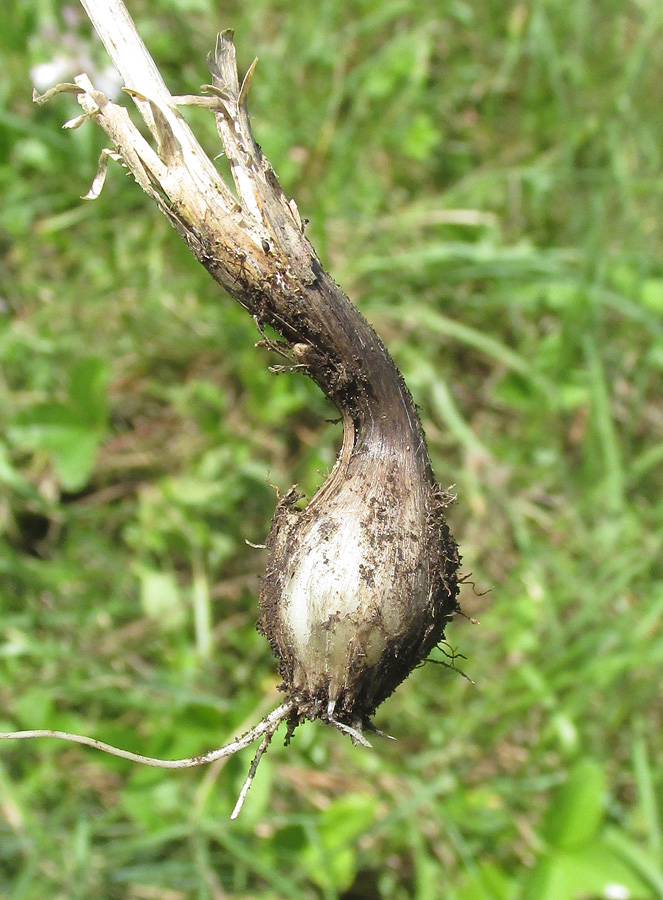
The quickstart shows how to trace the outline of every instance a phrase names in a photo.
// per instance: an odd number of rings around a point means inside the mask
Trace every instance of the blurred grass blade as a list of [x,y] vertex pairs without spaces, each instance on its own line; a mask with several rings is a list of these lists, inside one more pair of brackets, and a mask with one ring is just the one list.
[[657,893],[657,897],[663,897],[663,872],[657,861],[653,859],[644,851],[620,829],[610,827],[605,830],[604,839],[605,844],[611,848],[618,857],[631,866],[634,871],[649,884]]
[[458,408],[446,382],[439,378],[431,385],[431,398],[435,408],[451,433],[467,451],[484,459],[490,459],[490,453],[463,418]]
[[654,780],[645,741],[640,738],[633,743],[633,763],[638,792],[639,802],[643,817],[647,826],[647,837],[651,856],[663,873],[663,835],[661,825],[661,819],[654,787]]
[[395,320],[406,326],[416,325],[427,332],[452,338],[476,349],[508,368],[521,374],[551,399],[553,395],[553,386],[535,371],[533,365],[492,336],[464,323],[454,320],[431,309],[413,304],[401,307],[391,307],[380,311],[381,316]]
[[624,476],[618,439],[611,407],[610,397],[603,368],[594,338],[588,334],[584,340],[584,345],[593,397],[594,415],[605,467],[605,479],[602,492],[610,509],[619,511],[624,505]]
[[194,557],[193,582],[193,602],[196,648],[199,658],[204,659],[209,657],[213,647],[211,602],[210,597],[209,585],[200,555],[196,553]]
[[663,442],[650,447],[632,460],[629,467],[629,484],[633,484],[646,475],[657,466],[663,463]]

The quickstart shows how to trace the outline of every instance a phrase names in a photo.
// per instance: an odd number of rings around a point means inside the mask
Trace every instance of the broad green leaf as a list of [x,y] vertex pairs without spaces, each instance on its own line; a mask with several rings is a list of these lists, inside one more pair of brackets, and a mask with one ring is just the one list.
[[26,729],[45,728],[51,726],[51,721],[54,704],[49,692],[43,688],[35,687],[26,691],[13,703],[12,709],[21,725]]
[[106,425],[108,414],[107,394],[106,390],[109,376],[108,366],[103,359],[91,357],[82,360],[77,363],[71,373],[69,394],[71,401],[71,407],[78,421],[93,427],[102,428]]
[[626,865],[644,879],[646,883],[650,885],[657,897],[663,897],[663,872],[658,860],[648,853],[638,844],[622,829],[607,826],[603,835],[603,842],[615,856],[622,860]]
[[303,856],[310,877],[315,883],[324,888],[344,891],[352,882],[356,869],[356,854],[354,848],[357,840],[375,818],[375,799],[371,796],[354,794],[341,799],[331,804],[323,813],[315,833],[315,839],[307,848]]
[[576,851],[554,851],[540,860],[535,867],[527,884],[522,900],[585,900],[590,897],[599,900],[655,900],[656,895],[649,885],[629,866],[616,856],[613,850],[598,840]]
[[643,284],[642,289],[642,301],[645,306],[654,312],[659,313],[663,313],[663,279],[646,279]]
[[72,427],[73,428],[53,429],[44,434],[44,446],[51,450],[54,467],[62,485],[66,490],[73,491],[79,490],[87,483],[95,463],[97,451],[102,438],[101,434],[94,430],[88,430]]
[[342,891],[348,888],[354,879],[356,871],[356,854],[352,847],[345,846],[340,848],[332,854],[323,852],[319,845],[308,846],[303,856],[309,877],[316,884],[323,888],[338,891]]
[[469,871],[463,882],[462,892],[458,896],[465,900],[513,900],[516,894],[517,882],[494,864],[486,863],[481,863]]
[[598,763],[590,759],[583,759],[574,766],[564,784],[559,787],[545,816],[542,831],[543,836],[550,844],[562,849],[575,849],[588,842],[596,832],[601,822],[603,814],[603,800],[606,788],[604,774]]
[[80,490],[87,482],[93,469],[98,448],[104,437],[108,415],[106,392],[108,373],[106,364],[100,359],[86,358],[75,365],[70,378],[68,403],[53,402],[36,404],[21,411],[14,417],[9,433],[15,442],[29,448],[46,450],[50,455],[61,484],[68,491]]
[[327,850],[333,851],[345,844],[353,842],[364,832],[374,819],[375,813],[375,799],[371,796],[359,794],[353,794],[335,801],[324,812],[320,821],[318,831],[322,842]]
[[178,822],[183,800],[181,788],[176,779],[164,779],[145,785],[137,785],[131,784],[123,789],[121,799],[122,806],[130,818],[137,822],[148,831],[155,831],[163,827],[165,823],[169,821]]
[[29,411],[30,415],[21,416],[20,424],[10,427],[8,433],[15,444],[33,450],[44,450],[49,454],[61,484],[66,490],[75,491],[83,487],[86,483],[94,466],[97,451],[103,436],[99,431],[77,424],[66,408],[54,404]]

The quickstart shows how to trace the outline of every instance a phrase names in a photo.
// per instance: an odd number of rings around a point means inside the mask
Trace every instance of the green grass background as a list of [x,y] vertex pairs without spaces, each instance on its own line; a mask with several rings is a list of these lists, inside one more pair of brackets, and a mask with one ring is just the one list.
[[[302,726],[288,749],[274,741],[237,823],[227,820],[252,752],[204,770],[159,773],[55,741],[0,745],[0,894],[13,900],[173,900],[234,898],[476,900],[582,900],[663,897],[663,565],[663,6],[659,0],[431,0],[245,0],[133,0],[129,8],[174,93],[194,92],[207,80],[205,58],[220,27],[234,27],[241,68],[260,57],[250,96],[255,134],[298,206],[325,264],[385,339],[421,408],[437,478],[459,494],[448,516],[464,556],[463,608],[480,626],[458,617],[448,630],[449,645],[468,656],[460,665],[474,682],[433,663],[418,669],[378,711],[376,725],[399,738],[366,751],[319,723]],[[296,375],[272,376],[250,318],[213,283],[136,185],[115,166],[99,201],[83,203],[104,138],[95,125],[61,132],[78,108],[69,96],[38,109],[31,104],[32,67],[65,54],[63,81],[86,68],[93,77],[108,63],[82,14],[56,0],[14,0],[3,12],[0,49],[0,729],[48,727],[86,733],[151,755],[182,756],[220,745],[278,703],[276,664],[254,627],[262,553],[244,544],[263,540],[276,502],[268,480],[286,490],[295,481],[311,495],[333,463],[341,434],[318,388]],[[219,152],[211,116],[186,113],[211,155]]]

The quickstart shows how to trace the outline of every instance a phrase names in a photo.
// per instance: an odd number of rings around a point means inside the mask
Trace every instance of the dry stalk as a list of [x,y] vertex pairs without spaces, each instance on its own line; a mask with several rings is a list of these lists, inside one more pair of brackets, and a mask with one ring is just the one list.
[[[279,500],[267,544],[269,558],[261,589],[259,629],[266,635],[278,660],[287,701],[242,738],[217,751],[189,760],[159,761],[124,752],[88,738],[52,732],[21,732],[1,738],[47,735],[75,741],[140,762],[170,768],[201,764],[231,753],[263,737],[234,814],[238,813],[259,761],[281,720],[288,719],[289,735],[302,720],[319,718],[350,735],[354,743],[368,744],[363,734],[378,706],[444,636],[444,628],[456,609],[458,552],[443,515],[450,497],[434,480],[419,417],[401,375],[378,336],[324,270],[305,234],[295,202],[285,197],[272,168],[252,136],[246,101],[256,62],[239,81],[232,31],[221,32],[209,61],[212,82],[201,96],[171,97],[121,0],[81,0],[150,132],[155,146],[144,139],[124,109],[96,90],[85,74],[34,99],[43,103],[59,91],[75,92],[84,114],[66,125],[76,127],[91,118],[106,132],[113,146],[104,152],[88,198],[99,196],[110,158],[128,168],[140,186],[153,199],[207,270],[253,317],[266,343],[287,359],[287,366],[311,376],[341,413],[344,430],[343,445],[331,474],[304,508],[295,487]],[[193,103],[213,111],[224,152],[230,163],[236,194],[231,191],[201,148],[177,107]],[[282,341],[266,341],[265,324],[277,330]]]

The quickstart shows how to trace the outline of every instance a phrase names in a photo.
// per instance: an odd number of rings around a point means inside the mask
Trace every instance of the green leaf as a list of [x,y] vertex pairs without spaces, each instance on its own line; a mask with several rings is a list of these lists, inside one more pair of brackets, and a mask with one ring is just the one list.
[[35,729],[46,728],[50,726],[54,704],[52,697],[47,689],[36,687],[25,691],[13,704],[12,709],[22,727],[29,729]]
[[642,302],[647,308],[656,313],[663,313],[663,280],[657,278],[655,279],[646,279],[643,284],[642,289]]
[[638,791],[641,815],[646,824],[650,854],[658,863],[663,868],[663,832],[660,812],[655,789],[655,777],[653,767],[649,758],[646,742],[642,739],[634,741],[633,752],[633,761]]
[[600,841],[596,841],[577,851],[554,851],[540,860],[535,867],[525,889],[522,900],[584,900],[589,897],[604,900],[654,900],[656,895],[648,885],[637,875],[635,871],[616,856],[613,850]]
[[55,470],[63,487],[69,491],[77,491],[85,486],[94,467],[97,451],[103,435],[96,431],[88,431],[81,428],[72,427],[59,429],[53,428],[43,433],[43,446],[51,450]]
[[324,889],[340,891],[346,889],[353,881],[356,871],[356,854],[354,849],[357,839],[368,827],[375,818],[375,799],[369,796],[355,794],[341,799],[331,804],[322,814],[316,834],[316,839],[306,848],[303,857],[310,879]]
[[324,853],[318,845],[311,845],[303,855],[310,880],[324,889],[341,891],[345,890],[352,884],[356,871],[356,852],[350,847],[342,847],[331,855]]
[[65,490],[74,491],[81,489],[87,482],[94,466],[97,451],[103,436],[101,432],[74,423],[69,410],[56,404],[32,408],[16,419],[21,423],[9,428],[8,433],[14,443],[30,449],[47,451],[50,456],[57,475]]
[[619,858],[650,885],[657,898],[663,896],[663,873],[657,860],[647,853],[621,829],[610,827],[606,827],[603,837],[603,842],[615,856]]
[[104,438],[108,414],[106,391],[108,372],[106,364],[101,359],[87,358],[75,364],[70,377],[68,403],[55,402],[39,403],[22,410],[15,416],[9,431],[14,441],[32,449],[46,450],[50,455],[57,475],[63,487],[70,492],[80,490],[87,482],[93,469],[98,448]]
[[479,863],[476,867],[474,866],[469,870],[463,882],[462,893],[458,895],[464,900],[513,900],[517,889],[517,883],[514,879],[510,878],[499,868],[495,865],[490,863]]
[[99,428],[105,427],[108,418],[107,387],[109,376],[109,370],[105,361],[99,358],[90,357],[79,361],[71,372],[69,394],[71,402],[71,408],[76,417],[78,422]]
[[141,604],[144,612],[147,617],[155,620],[163,630],[174,630],[182,626],[186,617],[186,607],[176,580],[172,574],[141,567],[139,571]]
[[428,114],[424,112],[418,112],[412,121],[403,138],[402,148],[406,156],[418,162],[426,162],[432,155],[433,151],[441,138],[440,133]]
[[345,844],[353,843],[366,829],[374,821],[375,811],[375,799],[371,796],[359,794],[353,794],[342,798],[331,804],[324,812],[319,825],[319,834],[324,847],[330,851],[335,851]]
[[11,458],[6,444],[0,441],[0,484],[13,488],[16,492],[22,496],[32,496],[35,492],[33,487],[19,475],[13,466]]
[[588,842],[595,834],[601,822],[603,814],[603,800],[605,792],[605,780],[602,768],[592,759],[583,759],[574,766],[565,782],[557,791],[544,819],[542,834],[549,843],[561,849],[575,849]]
[[158,831],[169,821],[178,822],[183,800],[181,788],[176,779],[163,780],[145,785],[138,785],[130,784],[122,790],[121,800],[122,806],[130,818],[141,825],[148,832]]

